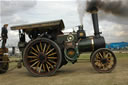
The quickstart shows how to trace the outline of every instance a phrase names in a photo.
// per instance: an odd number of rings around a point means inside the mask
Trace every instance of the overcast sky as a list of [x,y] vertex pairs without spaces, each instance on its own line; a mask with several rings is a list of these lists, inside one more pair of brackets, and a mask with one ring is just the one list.
[[[63,19],[65,25],[65,29],[64,31],[68,32],[72,31],[72,30],[75,26],[80,25],[80,21],[79,17],[78,6],[79,6],[80,11],[83,7],[85,3],[78,2],[77,0],[23,0],[0,0],[0,27],[4,26],[2,25],[8,23],[9,25],[9,35],[8,44],[12,45],[16,45],[18,41],[18,31],[12,31],[10,30],[10,26],[26,24],[35,23],[46,21],[54,20],[59,19]],[[100,31],[101,31],[103,36],[104,36],[107,43],[114,42],[121,42],[123,41],[128,42],[128,24],[128,18],[121,17],[115,16],[111,14],[107,14],[101,11],[99,11],[99,19]],[[91,14],[84,12],[84,18],[83,20],[84,28],[86,31],[86,33],[89,37],[89,35],[93,35],[93,27],[92,23]],[[79,0],[80,1],[82,0]]]

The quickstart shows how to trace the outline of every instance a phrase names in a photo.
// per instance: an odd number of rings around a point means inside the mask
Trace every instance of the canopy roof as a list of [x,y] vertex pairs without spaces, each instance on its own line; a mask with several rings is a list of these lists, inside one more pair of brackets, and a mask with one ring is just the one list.
[[36,23],[23,25],[13,26],[11,28],[11,30],[18,30],[23,29],[25,31],[34,30],[32,29],[36,30],[40,30],[44,31],[51,30],[57,30],[55,29],[59,30],[63,30],[65,27],[62,19],[58,20],[51,21]]

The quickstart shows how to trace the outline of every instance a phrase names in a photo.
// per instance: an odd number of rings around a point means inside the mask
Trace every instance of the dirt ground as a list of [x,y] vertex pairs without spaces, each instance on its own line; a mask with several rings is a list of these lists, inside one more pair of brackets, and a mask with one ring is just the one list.
[[88,59],[86,60],[79,60],[78,63],[74,64],[69,64],[62,67],[54,76],[48,77],[35,77],[31,76],[28,72],[24,67],[20,69],[16,69],[12,71],[0,75],[0,85],[128,85],[128,56],[126,57],[119,57],[117,61],[117,66],[112,73],[97,73],[93,68],[91,64]]

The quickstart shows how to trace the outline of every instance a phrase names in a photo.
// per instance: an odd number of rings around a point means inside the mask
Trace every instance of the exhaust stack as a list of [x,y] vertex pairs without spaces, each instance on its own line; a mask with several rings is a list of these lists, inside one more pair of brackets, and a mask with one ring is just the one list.
[[101,33],[100,31],[99,33],[99,28],[98,17],[98,13],[97,15],[98,9],[95,7],[94,6],[91,10],[92,16],[93,25],[94,29],[94,35],[97,37],[99,37]]

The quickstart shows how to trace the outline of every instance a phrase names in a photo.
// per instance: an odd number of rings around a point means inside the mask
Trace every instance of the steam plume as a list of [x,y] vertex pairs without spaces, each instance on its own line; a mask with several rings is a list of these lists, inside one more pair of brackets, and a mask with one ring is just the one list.
[[83,25],[83,19],[85,12],[86,6],[85,5],[86,1],[78,0],[77,1],[78,5],[78,9],[79,17],[81,25]]

